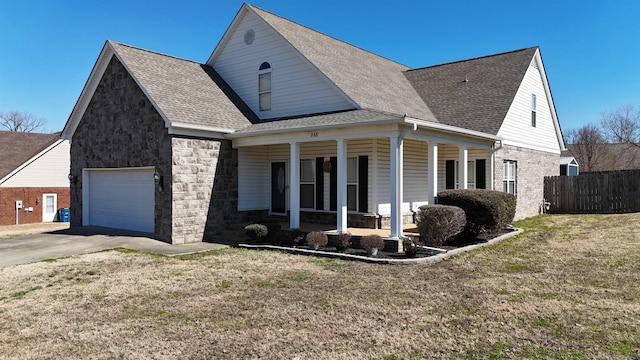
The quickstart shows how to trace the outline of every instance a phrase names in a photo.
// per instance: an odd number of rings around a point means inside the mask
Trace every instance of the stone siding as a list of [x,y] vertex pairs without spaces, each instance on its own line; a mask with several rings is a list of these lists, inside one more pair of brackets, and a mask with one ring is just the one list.
[[172,158],[173,166],[173,202],[172,206],[173,220],[173,244],[199,242],[208,237],[219,234],[233,222],[241,220],[237,211],[237,150],[233,149],[229,140],[220,140],[185,138],[173,137],[172,142],[173,154]]
[[544,176],[558,176],[560,155],[547,152],[512,146],[504,146],[495,153],[495,167],[494,171],[495,187],[496,190],[502,191],[503,187],[504,168],[502,163],[506,160],[512,160],[517,161],[517,195],[516,220],[537,215],[539,214],[544,195]]
[[169,191],[171,182],[171,139],[164,125],[163,119],[115,56],[111,60],[73,136],[71,144],[71,173],[78,178],[71,186],[71,226],[82,226],[82,169],[87,168],[104,168],[155,167],[163,177],[163,192],[156,188],[155,201],[155,236],[164,241],[171,242],[171,191]]

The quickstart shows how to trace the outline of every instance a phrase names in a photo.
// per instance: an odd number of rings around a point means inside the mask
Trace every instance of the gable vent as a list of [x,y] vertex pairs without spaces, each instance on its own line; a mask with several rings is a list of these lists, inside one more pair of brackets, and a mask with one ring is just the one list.
[[255,33],[253,29],[250,29],[246,31],[244,35],[244,41],[246,45],[248,45],[252,44],[255,38]]
[[539,70],[538,64],[535,58],[534,58],[531,63],[531,66],[534,67],[534,68]]

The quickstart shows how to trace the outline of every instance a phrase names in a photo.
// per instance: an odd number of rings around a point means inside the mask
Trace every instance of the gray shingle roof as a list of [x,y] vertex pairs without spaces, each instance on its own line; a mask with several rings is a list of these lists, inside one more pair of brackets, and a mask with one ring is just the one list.
[[250,125],[255,116],[211,67],[195,62],[153,52],[110,41],[111,46],[134,76],[171,123],[177,123],[231,129],[240,129]]
[[256,7],[247,5],[253,10],[288,41],[297,50],[315,66],[362,109],[370,109],[397,114],[404,114],[419,119],[437,122],[431,111],[406,79],[402,73],[410,68],[321,33]]
[[60,133],[49,134],[16,132],[6,131],[0,131],[0,180],[24,163],[60,139]]
[[394,121],[401,121],[403,116],[389,113],[364,109],[366,110],[356,110],[309,116],[254,124],[244,129],[238,131],[233,134],[243,135],[260,134],[274,132],[303,130],[310,128],[320,128],[348,126],[373,122]]
[[538,48],[532,47],[519,50],[488,56],[418,69],[405,72],[406,77],[427,104],[440,123],[492,134],[497,134],[528,68]]

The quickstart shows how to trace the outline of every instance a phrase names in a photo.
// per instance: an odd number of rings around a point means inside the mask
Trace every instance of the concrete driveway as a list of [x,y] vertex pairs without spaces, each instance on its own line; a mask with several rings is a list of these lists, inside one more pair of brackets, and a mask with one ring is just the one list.
[[210,243],[196,243],[180,245],[171,245],[151,238],[149,234],[100,227],[89,226],[37,234],[18,236],[13,238],[0,240],[0,268],[39,261],[95,252],[119,247],[155,253],[170,256],[186,254],[226,248],[226,245]]

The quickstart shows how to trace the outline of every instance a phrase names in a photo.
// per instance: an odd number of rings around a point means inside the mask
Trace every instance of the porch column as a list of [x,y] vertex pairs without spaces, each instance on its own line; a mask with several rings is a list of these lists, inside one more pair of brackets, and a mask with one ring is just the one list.
[[347,232],[347,154],[347,147],[344,139],[338,139],[337,142],[337,215],[337,232]]
[[430,142],[428,145],[428,169],[427,192],[427,196],[428,204],[431,205],[435,204],[435,197],[437,196],[438,180],[437,182],[438,174],[438,143],[434,142]]
[[467,189],[468,187],[467,182],[468,184],[468,168],[467,164],[468,160],[468,151],[467,146],[460,145],[459,148],[459,167],[458,172],[459,176],[458,183],[458,189]]
[[390,174],[391,214],[391,227],[390,238],[399,239],[402,235],[402,227],[403,223],[402,216],[403,186],[403,178],[402,174],[403,170],[403,139],[401,136],[390,137]]
[[300,162],[299,155],[299,143],[295,142],[290,142],[290,184],[289,199],[290,203],[289,207],[290,213],[290,229],[296,229],[300,228],[300,201],[299,166]]

